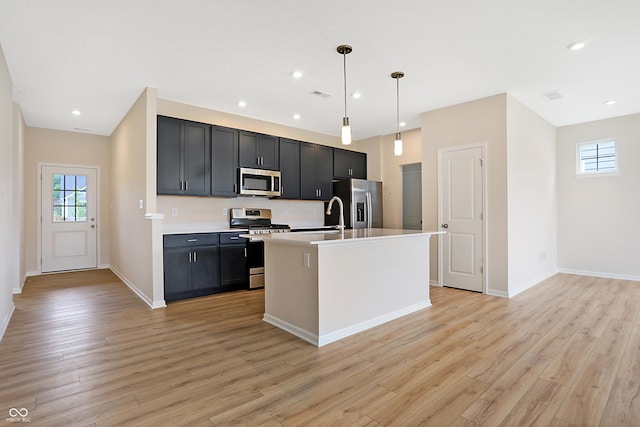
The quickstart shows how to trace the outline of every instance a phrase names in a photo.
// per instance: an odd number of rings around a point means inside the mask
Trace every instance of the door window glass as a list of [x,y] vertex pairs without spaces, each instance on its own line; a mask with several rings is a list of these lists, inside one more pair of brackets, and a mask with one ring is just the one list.
[[73,175],[53,174],[53,183],[53,222],[83,222],[87,221],[87,193],[87,175]]

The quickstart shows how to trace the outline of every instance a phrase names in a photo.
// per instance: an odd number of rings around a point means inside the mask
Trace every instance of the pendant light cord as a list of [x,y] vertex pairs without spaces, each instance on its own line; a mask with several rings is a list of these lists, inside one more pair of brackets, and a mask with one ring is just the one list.
[[346,53],[347,52],[343,53],[343,71],[344,91],[344,108],[345,114],[344,112],[344,117],[347,117],[347,83],[346,62]]
[[397,122],[396,120],[397,126],[397,133],[401,132],[399,130],[399,78],[396,78],[397,90]]

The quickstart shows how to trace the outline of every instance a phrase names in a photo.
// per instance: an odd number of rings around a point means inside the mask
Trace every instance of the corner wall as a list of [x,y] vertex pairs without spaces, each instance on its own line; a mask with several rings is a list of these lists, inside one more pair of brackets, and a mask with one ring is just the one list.
[[[152,307],[165,304],[154,292],[158,267],[154,263],[158,255],[157,239],[154,235],[154,223],[146,217],[147,209],[155,210],[155,166],[150,170],[150,163],[155,164],[155,137],[156,122],[155,118],[157,91],[147,87],[136,101],[110,137],[111,151],[111,234],[110,257],[112,269],[121,279]],[[147,159],[153,152],[153,163]],[[153,184],[149,183],[149,176],[153,176]],[[148,189],[153,185],[153,193]],[[160,267],[163,260],[160,256]],[[142,200],[143,207],[139,207]]]
[[[14,231],[21,228],[22,218],[16,216],[16,210],[15,205],[17,201],[11,204],[10,200],[0,204],[0,340],[2,338],[11,318],[14,309],[13,292],[15,288],[21,289],[20,261],[18,259],[20,252],[20,241],[19,234]],[[20,112],[15,112],[12,97],[13,86],[3,51],[0,45],[0,130],[0,180],[3,186],[3,193],[11,198],[20,190],[19,174],[22,166],[14,164],[17,157],[19,158],[20,142],[14,114],[17,114],[20,122]]]
[[557,272],[557,194],[556,171],[556,128],[541,117],[512,97],[507,95],[507,160],[508,184],[508,292],[511,297],[525,290]]
[[[432,230],[439,230],[438,215],[438,150],[477,143],[486,143],[485,163],[487,180],[485,184],[487,205],[484,209],[487,233],[484,239],[488,249],[485,262],[486,281],[488,285],[487,292],[507,296],[508,291],[507,176],[507,151],[506,94],[502,94],[428,112],[422,114],[423,229]],[[431,260],[430,269],[432,282],[438,278],[438,239],[431,239]]]
[[[625,116],[557,128],[558,226],[558,265],[561,271],[598,276],[640,280],[640,114]],[[576,143],[601,140],[606,138],[615,138],[617,143],[619,174],[610,176],[576,177]]]

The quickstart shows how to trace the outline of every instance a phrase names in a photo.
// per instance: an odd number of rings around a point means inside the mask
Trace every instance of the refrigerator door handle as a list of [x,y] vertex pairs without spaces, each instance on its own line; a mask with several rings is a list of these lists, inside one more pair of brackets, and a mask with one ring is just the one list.
[[366,192],[366,227],[369,229],[373,228],[372,227],[372,205],[371,194],[370,192]]

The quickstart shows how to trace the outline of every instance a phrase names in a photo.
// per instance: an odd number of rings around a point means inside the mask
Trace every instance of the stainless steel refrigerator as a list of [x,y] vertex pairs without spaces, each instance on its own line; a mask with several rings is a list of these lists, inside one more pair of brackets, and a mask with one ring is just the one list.
[[[383,228],[382,189],[382,184],[381,182],[358,179],[343,179],[333,182],[333,194],[341,199],[344,205],[344,219],[346,228]],[[339,210],[334,204],[331,215],[325,215],[325,225],[337,225],[339,222]],[[325,203],[325,211],[327,204]]]

